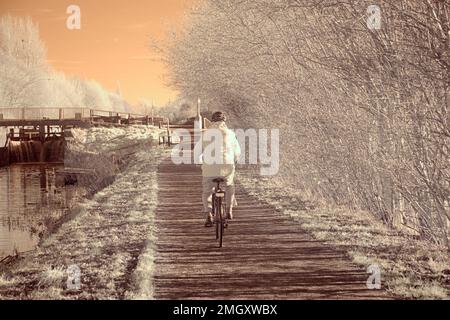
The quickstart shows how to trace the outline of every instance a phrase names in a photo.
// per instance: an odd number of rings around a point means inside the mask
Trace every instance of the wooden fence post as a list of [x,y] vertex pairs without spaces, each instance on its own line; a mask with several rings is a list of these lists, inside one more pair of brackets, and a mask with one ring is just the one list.
[[39,127],[39,137],[41,142],[43,143],[45,140],[45,125],[40,124]]
[[167,144],[168,142],[168,146],[171,146],[171,139],[170,128],[169,119],[167,119],[167,138],[168,136],[167,140],[168,138]]

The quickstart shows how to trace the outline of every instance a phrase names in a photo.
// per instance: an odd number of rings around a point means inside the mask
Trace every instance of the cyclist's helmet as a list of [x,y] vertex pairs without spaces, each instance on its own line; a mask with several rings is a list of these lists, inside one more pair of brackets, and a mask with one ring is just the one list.
[[226,114],[224,112],[220,111],[213,113],[212,118],[212,122],[216,122],[225,121],[227,120]]

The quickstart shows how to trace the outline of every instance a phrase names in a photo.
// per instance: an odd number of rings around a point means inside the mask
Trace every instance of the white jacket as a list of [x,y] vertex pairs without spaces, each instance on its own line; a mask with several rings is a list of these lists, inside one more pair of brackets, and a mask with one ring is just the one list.
[[[213,122],[208,129],[203,132],[202,137],[203,154],[202,173],[203,177],[225,177],[234,173],[235,163],[241,155],[241,148],[234,132],[228,128],[224,122]],[[214,139],[211,139],[212,136],[216,137],[219,133],[222,141],[221,145],[218,142],[214,143]],[[213,160],[211,156],[211,155],[213,155]]]

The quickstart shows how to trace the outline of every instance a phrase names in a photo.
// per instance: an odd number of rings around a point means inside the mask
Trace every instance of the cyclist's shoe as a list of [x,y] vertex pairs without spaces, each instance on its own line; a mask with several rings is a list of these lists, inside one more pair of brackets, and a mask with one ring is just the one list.
[[213,225],[213,218],[211,213],[208,213],[205,223],[205,227],[212,227]]

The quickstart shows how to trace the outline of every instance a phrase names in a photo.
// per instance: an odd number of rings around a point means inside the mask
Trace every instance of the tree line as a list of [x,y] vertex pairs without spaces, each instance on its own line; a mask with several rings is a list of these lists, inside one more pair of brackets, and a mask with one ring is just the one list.
[[449,113],[450,55],[450,0],[380,0],[375,3],[380,9],[380,28],[369,28],[367,9],[374,1],[264,0],[203,0],[193,8],[183,29],[173,34],[169,42],[160,49],[170,70],[170,84],[181,92],[183,97],[194,101],[199,95],[209,108],[226,110],[241,128],[280,128],[280,173],[277,178],[282,183],[346,206],[368,210],[386,224],[394,228],[401,228],[430,241],[448,246],[448,233],[450,186],[450,117]]
[[90,107],[116,111],[127,112],[131,110],[129,104],[118,94],[107,90],[94,80],[86,80],[74,77],[67,77],[62,73],[57,72],[48,64],[46,47],[39,35],[38,27],[32,22],[31,18],[23,18],[6,15],[0,17],[0,107],[27,107],[32,106],[55,107]]

